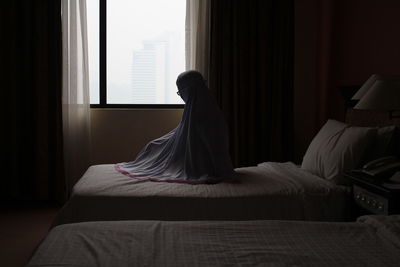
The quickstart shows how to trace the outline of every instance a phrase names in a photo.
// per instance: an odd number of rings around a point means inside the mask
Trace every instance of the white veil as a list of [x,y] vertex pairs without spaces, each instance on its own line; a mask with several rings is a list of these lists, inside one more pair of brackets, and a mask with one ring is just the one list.
[[215,100],[206,86],[202,75],[196,71],[186,71],[178,76],[176,83],[181,97],[186,102],[181,122],[174,130],[163,136],[148,143],[138,155],[134,161],[115,164],[116,170],[131,177],[142,180],[198,184],[199,183],[214,183],[230,177],[233,172],[233,168],[228,149],[228,130],[223,116]]

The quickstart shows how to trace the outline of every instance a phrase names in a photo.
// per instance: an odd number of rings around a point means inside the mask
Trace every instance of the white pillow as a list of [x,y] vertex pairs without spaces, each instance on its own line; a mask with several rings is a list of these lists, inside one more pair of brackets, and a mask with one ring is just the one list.
[[311,142],[303,159],[301,168],[302,168],[318,176],[326,179],[338,184],[345,184],[346,182],[343,177],[342,172],[353,169],[357,167],[362,159],[367,148],[369,146],[373,143],[376,135],[376,128],[360,127],[352,127],[346,124],[333,120],[328,120]]

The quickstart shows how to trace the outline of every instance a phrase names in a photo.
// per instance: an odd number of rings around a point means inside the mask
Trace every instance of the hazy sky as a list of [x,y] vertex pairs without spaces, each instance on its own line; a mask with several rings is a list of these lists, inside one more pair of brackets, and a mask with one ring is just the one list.
[[[150,40],[156,38],[166,32],[180,32],[180,43],[184,46],[180,49],[184,54],[185,10],[185,4],[186,0],[109,0],[107,3],[107,68],[108,84],[119,83],[119,86],[129,86],[132,82],[132,68],[133,50],[141,50],[143,40]],[[88,20],[89,38],[98,39],[98,31],[94,30],[99,26],[93,24],[97,22],[98,0],[87,0],[88,12]],[[95,56],[99,52],[92,48],[89,55]],[[91,73],[94,79],[97,73]],[[183,69],[180,71],[184,71],[184,57],[183,60]],[[92,68],[96,63],[94,61]]]
[[94,104],[99,102],[99,86],[99,81],[98,83],[99,75],[99,48],[98,44],[99,40],[99,22],[98,24],[99,16],[99,0],[87,0],[87,18],[88,36],[88,40],[89,52],[88,50],[89,58],[89,69],[90,91],[90,102]]

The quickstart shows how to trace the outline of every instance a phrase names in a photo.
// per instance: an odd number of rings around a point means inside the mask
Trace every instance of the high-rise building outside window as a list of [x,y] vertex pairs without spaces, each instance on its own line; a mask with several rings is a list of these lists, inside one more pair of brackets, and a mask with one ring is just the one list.
[[89,57],[89,76],[91,104],[96,104],[100,106],[115,105],[154,105],[173,106],[184,104],[176,92],[175,81],[179,73],[185,71],[185,22],[186,0],[87,0],[88,35]]

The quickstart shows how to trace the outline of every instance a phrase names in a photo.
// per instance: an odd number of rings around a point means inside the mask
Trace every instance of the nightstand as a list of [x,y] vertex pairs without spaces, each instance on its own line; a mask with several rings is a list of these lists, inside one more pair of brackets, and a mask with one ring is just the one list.
[[351,184],[352,184],[353,198],[356,204],[360,208],[359,215],[366,214],[376,214],[381,215],[400,214],[400,189],[398,184],[391,184],[387,181],[374,179],[367,175],[360,172],[353,171],[344,173],[345,177],[350,180]]

